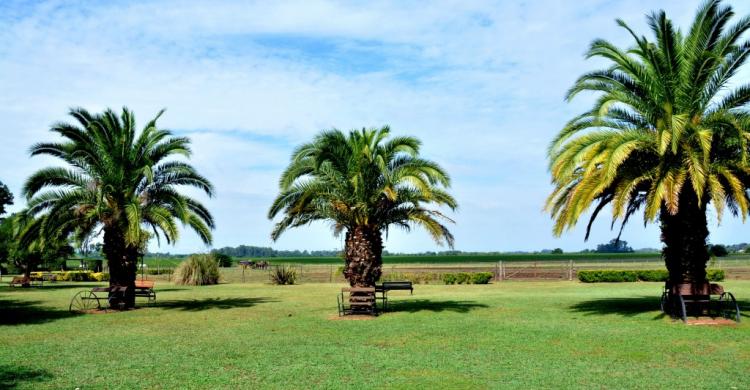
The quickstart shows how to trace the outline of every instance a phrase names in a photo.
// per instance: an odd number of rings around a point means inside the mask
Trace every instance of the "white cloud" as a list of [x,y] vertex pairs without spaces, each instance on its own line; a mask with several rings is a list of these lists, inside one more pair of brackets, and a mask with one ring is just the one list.
[[[52,136],[45,130],[55,121],[64,120],[67,107],[80,105],[93,110],[126,105],[134,109],[142,123],[163,106],[169,109],[160,124],[194,138],[194,163],[217,187],[217,197],[206,201],[217,216],[216,245],[269,244],[270,223],[264,216],[276,189],[277,178],[294,147],[322,129],[391,125],[395,132],[417,135],[424,141],[424,154],[444,164],[453,176],[455,191],[462,207],[455,217],[458,249],[470,250],[534,249],[559,246],[569,250],[584,247],[581,227],[559,239],[552,238],[549,218],[540,211],[549,189],[545,155],[547,142],[566,120],[586,107],[586,98],[567,105],[561,98],[576,77],[597,64],[581,57],[589,42],[598,36],[626,45],[630,37],[613,23],[619,16],[642,32],[645,27],[643,16],[657,5],[645,0],[627,2],[588,0],[573,3],[553,1],[517,2],[392,2],[362,3],[323,1],[284,2],[170,1],[88,3],[80,5],[50,2],[28,5],[22,2],[0,5],[0,128],[5,141],[0,147],[0,177],[17,194],[25,177],[49,161],[26,156],[29,145]],[[283,248],[329,249],[340,244],[323,224],[288,234],[276,244]],[[392,233],[388,242],[390,250],[415,251],[435,248],[425,233]],[[625,238],[636,246],[658,246],[658,233],[635,222],[627,228]],[[687,25],[699,0],[659,2],[682,27]],[[738,222],[729,219],[713,235],[727,242],[743,240]],[[186,234],[173,251],[197,250],[202,247],[194,235]],[[607,220],[598,223],[592,243],[610,239]],[[738,14],[750,14],[750,5],[734,1]]]

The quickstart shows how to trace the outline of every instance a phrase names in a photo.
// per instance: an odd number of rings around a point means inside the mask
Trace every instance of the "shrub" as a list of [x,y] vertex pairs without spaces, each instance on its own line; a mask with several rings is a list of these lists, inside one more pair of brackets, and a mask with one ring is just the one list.
[[270,272],[270,280],[272,284],[279,285],[293,285],[296,283],[298,275],[296,270],[291,267],[285,266],[277,266]]
[[456,282],[459,284],[470,284],[472,279],[472,278],[471,274],[463,272],[456,274]]
[[440,275],[435,273],[422,272],[416,273],[409,273],[392,272],[385,274],[381,277],[381,281],[409,281],[415,284],[428,284],[432,282],[441,280]]
[[[588,283],[611,282],[633,282],[637,281],[656,282],[662,282],[668,280],[668,272],[665,270],[582,270],[578,272],[578,278],[581,282]],[[725,279],[725,274],[724,270],[716,269],[707,269],[707,279],[710,281],[721,281]]]
[[442,281],[446,284],[487,284],[494,278],[494,274],[490,272],[478,272],[476,273],[446,273],[442,275]]
[[474,284],[487,284],[492,280],[494,276],[493,273],[489,272],[477,272],[479,273],[474,273],[472,276],[471,282]]
[[175,284],[182,285],[207,285],[218,284],[220,277],[218,263],[211,254],[198,254],[196,255],[191,255],[176,268],[173,275],[173,280]]
[[710,281],[722,281],[725,279],[726,275],[725,276],[725,271],[721,269],[708,269],[707,272],[707,279]]
[[456,283],[456,275],[451,273],[445,273],[447,274],[443,274],[442,279],[445,284],[450,285],[451,285]]
[[99,282],[104,281],[108,281],[109,279],[109,275],[108,273],[100,272],[95,272],[97,273],[92,273],[91,275],[94,280]]
[[668,278],[668,272],[665,270],[637,270],[637,279],[641,281],[652,282],[665,282]]
[[213,255],[213,256],[216,260],[220,268],[221,267],[231,267],[233,262],[233,260],[231,256],[221,253],[215,252],[211,254]]
[[170,275],[174,272],[174,268],[162,267],[160,268],[147,268],[145,271],[146,274],[151,275],[159,275],[170,274]]
[[610,282],[636,282],[638,274],[637,271],[611,270],[583,270],[578,272],[578,279],[582,282],[587,283]]

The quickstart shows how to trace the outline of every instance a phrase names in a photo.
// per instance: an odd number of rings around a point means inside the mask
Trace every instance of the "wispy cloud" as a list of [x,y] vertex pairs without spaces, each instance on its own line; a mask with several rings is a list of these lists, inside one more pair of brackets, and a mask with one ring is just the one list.
[[[587,0],[574,3],[549,0],[530,2],[382,2],[372,3],[317,1],[289,2],[197,2],[175,1],[121,2],[3,2],[0,7],[0,123],[4,141],[0,147],[1,178],[17,193],[25,177],[49,161],[26,156],[31,143],[51,138],[47,130],[52,121],[64,120],[68,106],[83,106],[92,110],[126,105],[134,109],[142,122],[163,106],[169,109],[160,124],[193,137],[195,165],[215,182],[219,194],[208,203],[217,216],[216,245],[269,244],[270,222],[264,218],[280,173],[294,147],[322,129],[391,125],[395,132],[417,135],[424,141],[424,154],[444,164],[454,176],[454,190],[462,206],[456,218],[457,248],[468,250],[510,250],[560,246],[566,249],[583,248],[581,228],[558,240],[551,236],[549,218],[540,211],[549,188],[545,154],[548,141],[566,120],[586,107],[587,98],[567,105],[561,97],[577,76],[597,64],[581,57],[589,42],[598,36],[626,45],[629,37],[612,22],[618,16],[643,31],[643,16],[657,5],[645,0],[622,2]],[[329,249],[341,245],[322,225],[287,234],[277,245],[283,248]],[[391,233],[387,249],[402,251],[435,249],[425,233]],[[635,223],[627,229],[625,238],[637,246],[658,246],[658,232]],[[699,1],[659,2],[681,26],[687,25]],[[738,222],[729,220],[712,235],[718,241],[742,241]],[[187,232],[177,247],[162,250],[185,251],[201,249],[198,239]],[[607,223],[602,221],[592,239],[594,243],[611,238]],[[739,14],[750,14],[750,5],[734,1]]]

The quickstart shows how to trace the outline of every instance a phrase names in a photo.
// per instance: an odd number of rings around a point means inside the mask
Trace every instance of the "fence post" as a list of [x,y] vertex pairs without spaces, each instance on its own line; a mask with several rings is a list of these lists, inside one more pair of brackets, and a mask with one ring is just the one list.
[[568,280],[571,281],[573,280],[573,259],[569,260]]
[[329,283],[332,283],[333,281],[333,265],[330,265],[329,279]]
[[495,266],[495,280],[497,281],[501,280],[500,277],[500,262],[498,261]]

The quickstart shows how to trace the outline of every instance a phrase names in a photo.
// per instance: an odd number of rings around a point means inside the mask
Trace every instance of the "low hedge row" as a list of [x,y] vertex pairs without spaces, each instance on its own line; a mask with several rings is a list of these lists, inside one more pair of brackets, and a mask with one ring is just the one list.
[[109,281],[109,274],[104,272],[82,271],[54,271],[52,272],[31,272],[30,275],[31,279],[39,280],[43,279],[45,273],[54,275],[55,281]]
[[[665,270],[582,270],[577,272],[578,279],[582,282],[587,283],[614,282],[634,282],[638,281],[655,282],[662,282],[668,280],[668,272]],[[707,272],[707,279],[710,281],[721,281],[725,279],[725,274],[724,270],[716,269],[709,269]]]
[[445,284],[487,284],[491,281],[494,276],[492,272],[477,272],[475,273],[447,273],[442,275],[442,279]]

